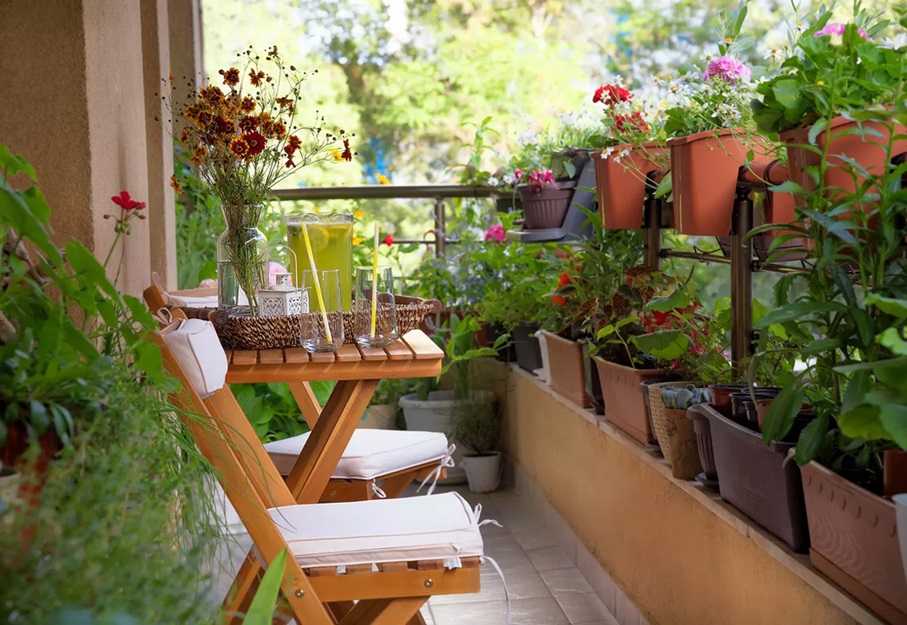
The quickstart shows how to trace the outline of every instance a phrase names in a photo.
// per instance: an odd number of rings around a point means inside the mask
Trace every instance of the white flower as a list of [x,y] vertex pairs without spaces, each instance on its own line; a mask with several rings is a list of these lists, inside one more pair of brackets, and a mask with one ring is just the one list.
[[901,32],[892,37],[887,38],[880,43],[881,47],[896,50],[900,50],[907,49],[907,33]]
[[614,149],[613,147],[608,147],[601,151],[600,159],[605,160],[613,153]]
[[503,183],[508,186],[512,186],[516,183],[516,179],[514,175],[510,174],[505,174],[503,177]]
[[622,159],[628,156],[630,152],[630,148],[623,148],[619,153],[614,159],[616,163],[620,163]]
[[766,60],[779,61],[782,57],[782,51],[777,48],[773,48],[764,53],[764,57]]
[[498,178],[494,176],[490,176],[488,180],[488,185],[491,186],[495,187],[499,185],[500,184],[500,180]]

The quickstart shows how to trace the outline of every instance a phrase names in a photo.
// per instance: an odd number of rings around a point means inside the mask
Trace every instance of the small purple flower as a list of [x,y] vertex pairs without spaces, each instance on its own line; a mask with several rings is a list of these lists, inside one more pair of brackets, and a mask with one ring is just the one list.
[[751,70],[738,60],[726,55],[717,58],[710,61],[703,75],[704,80],[709,81],[717,77],[729,84],[734,85],[740,82],[748,82],[751,77]]
[[[840,23],[829,23],[823,28],[815,33],[813,37],[832,36],[843,36],[846,29],[846,24]],[[858,28],[857,31],[860,36],[866,40],[871,40],[867,33],[863,28]]]

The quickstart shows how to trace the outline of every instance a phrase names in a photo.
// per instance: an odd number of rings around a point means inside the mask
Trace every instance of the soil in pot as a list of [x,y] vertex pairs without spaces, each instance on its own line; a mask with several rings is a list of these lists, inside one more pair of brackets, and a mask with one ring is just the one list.
[[665,375],[664,369],[636,369],[607,361],[593,356],[598,372],[605,402],[607,420],[639,442],[644,445],[656,442],[651,427],[646,401],[640,386],[643,381],[663,379]]
[[907,580],[899,551],[895,504],[852,483],[816,462],[801,467],[808,516],[811,547],[810,558],[813,565],[858,598],[890,623],[907,624]]
[[535,334],[539,329],[539,324],[529,323],[521,323],[513,329],[511,334],[513,338],[514,348],[518,365],[523,369],[529,372],[542,368],[542,359],[540,346]]
[[481,454],[465,454],[462,461],[463,466],[465,470],[470,492],[475,493],[484,493],[491,492],[497,489],[500,483],[502,471],[501,452],[494,451]]
[[759,433],[752,431],[724,416],[710,406],[706,406],[702,409],[710,420],[712,441],[716,467],[720,476],[720,493],[722,497],[790,546],[793,550],[803,552],[809,544],[800,473],[793,462],[784,462],[795,443],[775,442],[767,446]]
[[567,399],[572,403],[583,408],[589,408],[590,404],[586,396],[585,385],[582,344],[543,330],[548,360],[549,384],[554,392]]

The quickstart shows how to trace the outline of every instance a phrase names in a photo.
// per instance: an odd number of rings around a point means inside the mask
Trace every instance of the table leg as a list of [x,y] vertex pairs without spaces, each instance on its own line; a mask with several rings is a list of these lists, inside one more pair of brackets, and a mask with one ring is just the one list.
[[317,503],[328,484],[333,473],[377,387],[378,380],[355,380],[338,382],[309,437],[287,480],[287,486],[298,503]]
[[308,382],[289,382],[288,386],[310,430],[314,428],[320,416],[322,409],[317,399]]

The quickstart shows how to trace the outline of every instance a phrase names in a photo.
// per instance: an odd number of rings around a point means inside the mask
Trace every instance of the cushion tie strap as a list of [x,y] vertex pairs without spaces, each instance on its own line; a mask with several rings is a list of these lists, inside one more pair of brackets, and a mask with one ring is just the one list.
[[452,456],[456,448],[455,444],[451,444],[448,448],[446,455],[441,458],[437,466],[421,483],[417,491],[418,493],[430,481],[432,482],[427,491],[427,495],[432,495],[434,491],[442,473],[445,468],[453,468],[455,464]]
[[387,496],[385,492],[373,481],[371,483],[372,491],[375,496],[380,499],[385,499]]
[[485,555],[480,559],[483,564],[486,561],[490,563],[501,579],[505,594],[505,598],[507,603],[506,620],[506,625],[512,625],[511,602],[508,589],[504,575],[502,570],[496,561],[489,556]]

